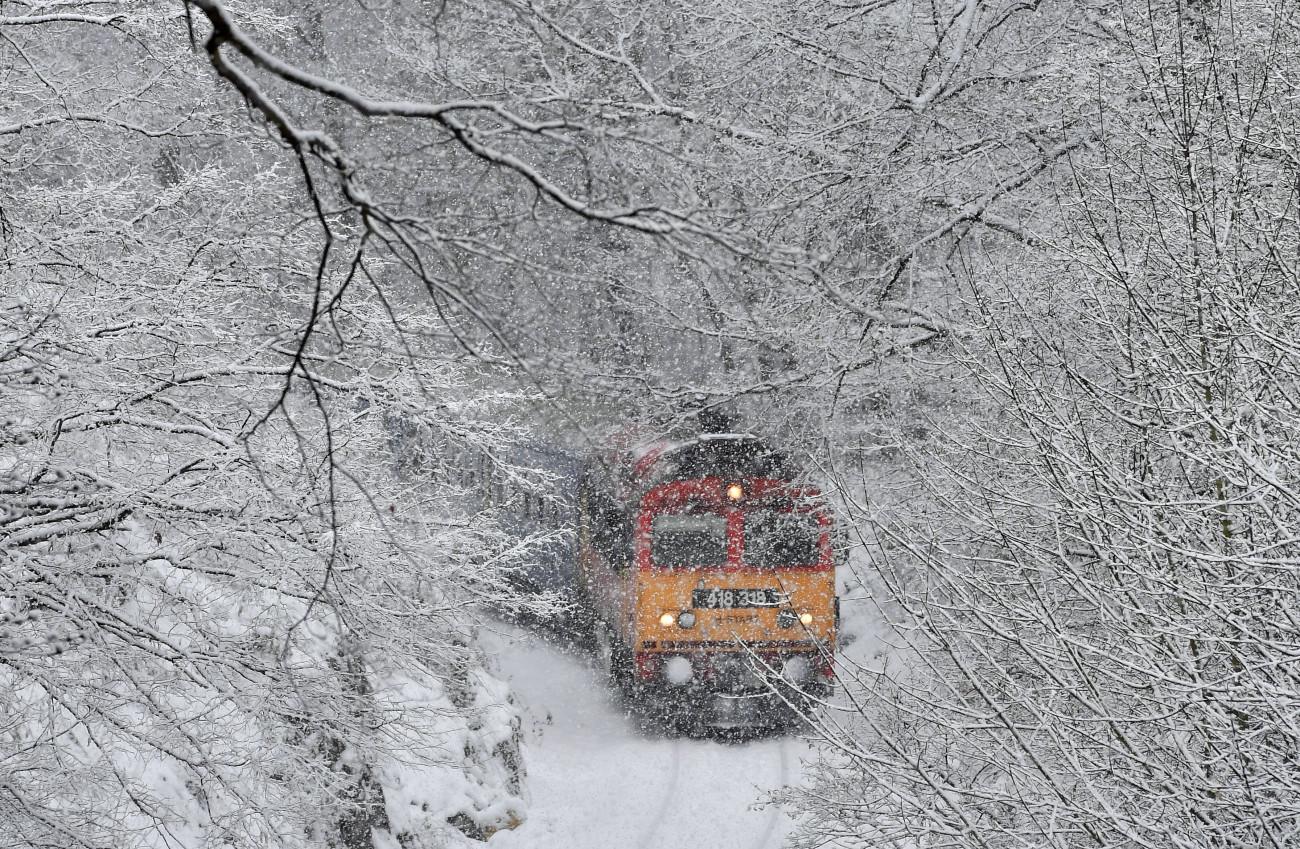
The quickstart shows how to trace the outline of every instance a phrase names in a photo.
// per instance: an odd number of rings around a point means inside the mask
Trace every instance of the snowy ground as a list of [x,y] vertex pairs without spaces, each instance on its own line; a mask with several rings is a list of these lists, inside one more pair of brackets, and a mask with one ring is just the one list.
[[525,629],[499,624],[483,635],[484,646],[499,658],[500,673],[511,685],[525,716],[528,818],[517,830],[495,834],[488,843],[492,847],[516,849],[687,849],[778,849],[793,825],[783,809],[765,803],[767,792],[799,780],[801,759],[807,755],[807,746],[796,735],[739,742],[677,738],[643,728],[638,720],[626,716],[616,699],[601,683],[589,657]]

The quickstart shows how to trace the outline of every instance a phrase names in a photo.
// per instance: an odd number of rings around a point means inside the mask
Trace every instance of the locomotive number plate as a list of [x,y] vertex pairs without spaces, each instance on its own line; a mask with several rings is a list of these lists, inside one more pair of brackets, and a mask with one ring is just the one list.
[[715,588],[693,590],[692,607],[699,609],[727,609],[781,606],[780,592],[776,589],[756,589]]

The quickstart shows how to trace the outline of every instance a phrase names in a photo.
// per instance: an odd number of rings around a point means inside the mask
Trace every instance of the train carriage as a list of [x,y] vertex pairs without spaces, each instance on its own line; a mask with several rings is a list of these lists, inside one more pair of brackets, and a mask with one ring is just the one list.
[[788,723],[797,705],[830,693],[838,614],[830,512],[817,491],[795,484],[796,474],[784,456],[753,434],[723,433],[600,452],[587,463],[580,489],[579,587],[595,623],[597,648],[612,682],[642,701],[666,708],[676,718],[708,726],[747,726]]

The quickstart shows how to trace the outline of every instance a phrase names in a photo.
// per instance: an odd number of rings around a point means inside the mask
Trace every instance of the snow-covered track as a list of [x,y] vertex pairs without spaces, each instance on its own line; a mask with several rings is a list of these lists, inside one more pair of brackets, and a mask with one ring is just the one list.
[[[778,827],[783,819],[783,812],[780,806],[770,803],[766,809],[766,822],[757,842],[753,845],[753,849],[775,849],[775,840],[778,836]],[[774,786],[779,788],[789,783],[789,741],[783,738],[778,741],[779,760],[777,780]]]
[[500,849],[605,849],[617,846],[638,849],[680,849],[689,845],[722,849],[780,849],[791,825],[781,806],[763,804],[769,792],[799,781],[798,766],[804,743],[794,736],[733,740],[676,736],[626,711],[627,704],[608,690],[589,655],[515,626],[501,625],[496,635],[484,635],[485,646],[499,658],[502,675],[510,682],[524,716],[527,818],[517,831],[495,835],[491,842]]
[[651,849],[655,839],[665,821],[672,812],[680,781],[683,743],[680,739],[671,741],[672,748],[671,763],[665,780],[662,798],[649,825],[636,846],[640,849]]

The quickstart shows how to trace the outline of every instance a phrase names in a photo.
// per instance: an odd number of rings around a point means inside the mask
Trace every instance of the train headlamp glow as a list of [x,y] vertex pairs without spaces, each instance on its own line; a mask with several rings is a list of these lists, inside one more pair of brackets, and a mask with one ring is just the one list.
[[677,619],[672,613],[664,612],[659,619],[660,625],[666,627],[673,625]]
[[811,625],[813,618],[812,614],[808,613],[804,613],[800,615],[800,622],[805,626]]
[[692,679],[694,672],[691,662],[687,657],[677,656],[668,659],[662,666],[662,674],[669,683],[680,686],[686,684]]
[[733,501],[737,501],[741,499],[744,493],[743,489],[739,484],[734,484],[728,487],[727,492],[728,497]]
[[789,682],[796,684],[803,684],[812,679],[813,666],[808,657],[796,655],[786,659],[782,665],[781,673],[783,678]]

